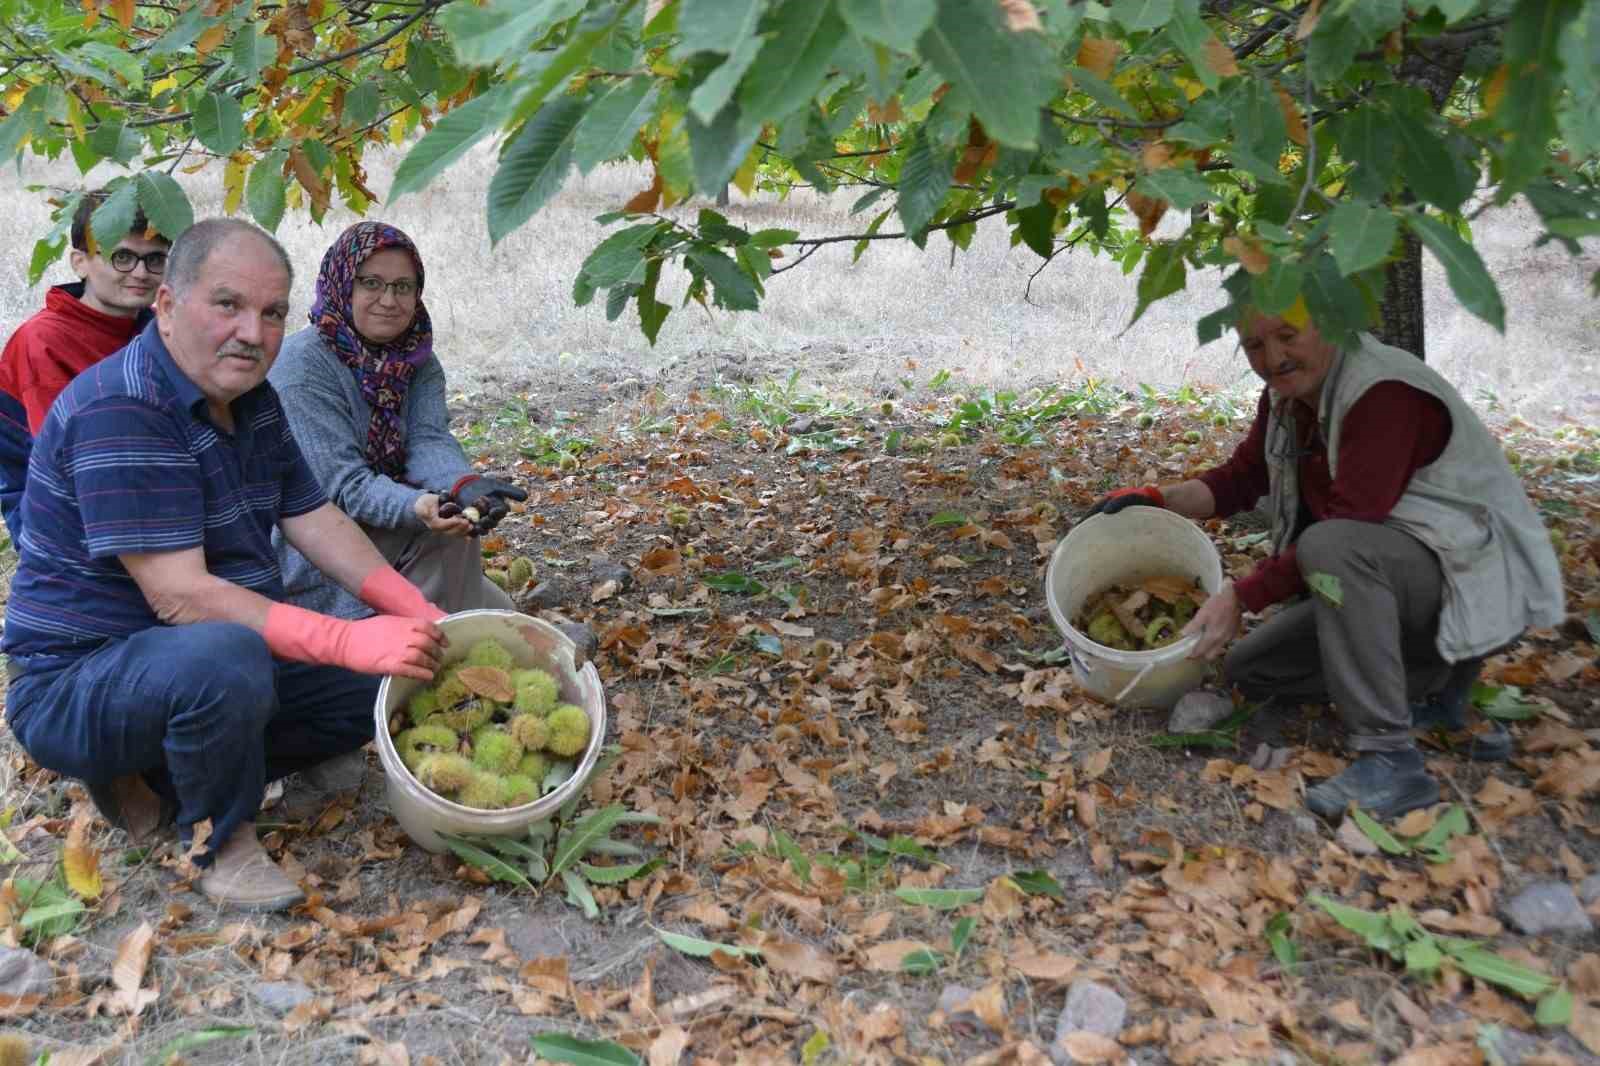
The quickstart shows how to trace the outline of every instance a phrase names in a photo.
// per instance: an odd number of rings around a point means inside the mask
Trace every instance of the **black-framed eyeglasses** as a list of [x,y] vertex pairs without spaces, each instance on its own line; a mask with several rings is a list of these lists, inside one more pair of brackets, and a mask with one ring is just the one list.
[[117,248],[107,257],[110,264],[117,272],[126,274],[133,272],[138,264],[143,263],[148,274],[157,276],[163,275],[169,257],[167,251],[154,251],[142,254],[126,248]]
[[357,275],[354,280],[357,287],[367,294],[376,296],[387,290],[392,291],[396,299],[407,300],[414,296],[418,290],[416,280],[409,278],[402,278],[387,282],[375,275]]

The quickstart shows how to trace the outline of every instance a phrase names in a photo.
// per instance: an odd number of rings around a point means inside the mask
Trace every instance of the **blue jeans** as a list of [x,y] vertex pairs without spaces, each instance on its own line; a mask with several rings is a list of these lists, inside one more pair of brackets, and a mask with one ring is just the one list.
[[187,841],[196,822],[211,819],[210,847],[219,848],[240,824],[254,820],[267,783],[358,748],[373,738],[375,695],[381,679],[343,669],[274,659],[260,634],[235,623],[210,622],[150,629],[104,645],[62,669],[26,672],[10,682],[6,704],[10,729],[38,765],[98,786],[137,772],[176,807],[180,836]]

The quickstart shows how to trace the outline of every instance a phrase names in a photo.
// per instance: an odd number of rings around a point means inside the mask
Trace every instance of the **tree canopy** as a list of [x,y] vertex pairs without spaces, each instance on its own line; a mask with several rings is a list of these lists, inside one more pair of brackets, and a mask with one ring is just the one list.
[[[572,175],[623,158],[649,162],[654,181],[601,220],[615,225],[573,281],[578,304],[603,293],[610,318],[632,310],[652,343],[673,309],[658,296],[664,270],[687,270],[686,302],[756,311],[770,279],[830,243],[851,242],[858,257],[877,239],[942,240],[965,250],[981,221],[994,218],[1044,261],[1071,249],[1114,255],[1138,275],[1135,318],[1207,266],[1224,269],[1231,304],[1198,323],[1202,342],[1220,334],[1242,303],[1316,324],[1337,338],[1376,321],[1387,266],[1417,241],[1441,262],[1454,293],[1472,313],[1503,329],[1504,300],[1470,242],[1470,213],[1523,196],[1538,214],[1545,242],[1600,234],[1600,3],[1588,0],[1311,0],[1297,4],[1210,0],[340,0],[0,0],[0,159],[68,154],[84,172],[104,159],[128,169],[91,221],[98,233],[124,233],[137,205],[162,233],[181,232],[193,211],[173,173],[220,165],[226,206],[274,230],[291,209],[320,220],[336,197],[359,215],[424,188],[479,142],[500,138],[485,208],[493,241],[526,224]],[[713,195],[731,183],[741,189],[857,188],[855,233],[752,232],[715,211],[665,213],[695,194]],[[77,194],[57,194],[57,225],[33,247],[33,280],[62,252]],[[373,145],[409,146],[389,190],[370,189],[362,158]],[[1172,210],[1188,213],[1182,233],[1158,237],[1158,222]]]

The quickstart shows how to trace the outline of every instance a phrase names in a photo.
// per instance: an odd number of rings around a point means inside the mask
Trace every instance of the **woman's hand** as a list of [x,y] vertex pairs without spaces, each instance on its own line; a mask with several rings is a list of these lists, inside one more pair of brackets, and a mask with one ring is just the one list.
[[1217,593],[1209,597],[1182,631],[1182,636],[1200,634],[1200,640],[1189,654],[1191,659],[1214,660],[1222,654],[1226,646],[1239,632],[1242,618],[1242,607],[1231,581],[1225,583]]
[[452,508],[453,513],[441,514],[442,497],[436,493],[424,493],[417,498],[413,506],[414,512],[429,530],[449,535],[467,537],[474,533],[474,524],[461,514],[458,507]]

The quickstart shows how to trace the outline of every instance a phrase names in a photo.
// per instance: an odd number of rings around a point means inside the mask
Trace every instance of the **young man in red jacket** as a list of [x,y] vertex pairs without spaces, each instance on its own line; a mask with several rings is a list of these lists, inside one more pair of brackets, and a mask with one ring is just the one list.
[[21,537],[23,521],[20,505],[33,443],[57,394],[79,373],[126,345],[149,320],[151,307],[164,272],[170,240],[160,235],[148,236],[150,226],[142,212],[136,214],[131,229],[109,248],[104,242],[91,253],[89,241],[89,218],[108,194],[103,190],[82,197],[70,230],[70,264],[81,281],[49,288],[44,308],[24,322],[9,339],[0,355],[0,513],[15,545]]

